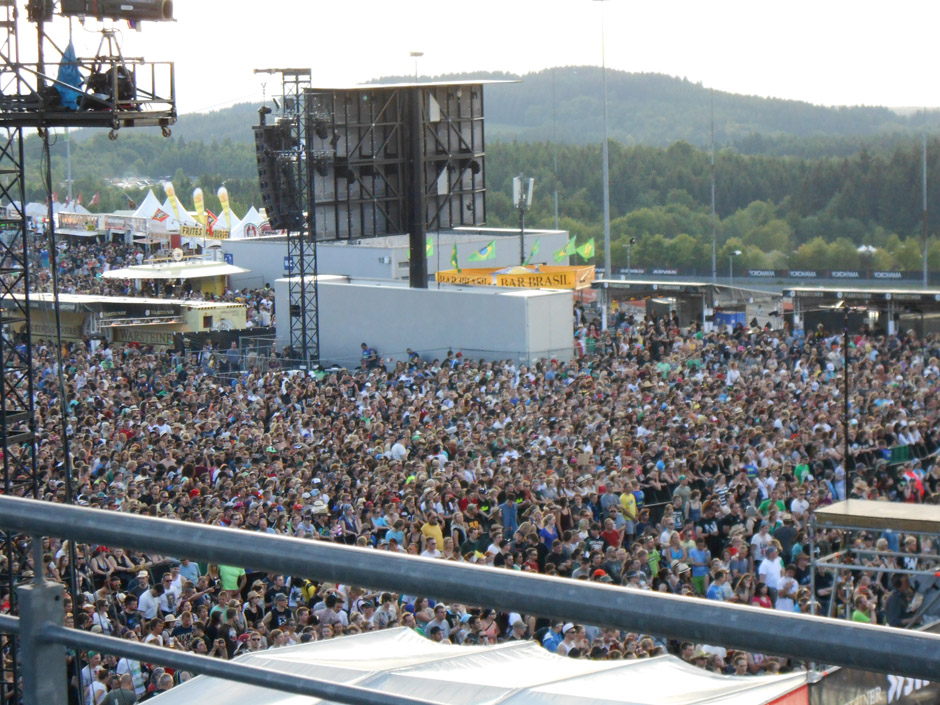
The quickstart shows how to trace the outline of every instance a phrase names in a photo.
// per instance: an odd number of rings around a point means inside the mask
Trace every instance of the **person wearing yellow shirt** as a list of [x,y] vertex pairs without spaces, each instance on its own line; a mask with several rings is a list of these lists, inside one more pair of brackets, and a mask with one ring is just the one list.
[[624,546],[629,546],[635,537],[636,533],[637,503],[636,497],[633,491],[633,483],[627,481],[624,485],[624,490],[619,498],[620,504],[623,509],[623,515],[626,522],[624,529]]
[[443,550],[444,546],[444,541],[442,529],[440,525],[439,520],[436,514],[430,514],[427,519],[427,521],[421,528],[421,533],[425,536],[434,539],[437,546],[438,550]]

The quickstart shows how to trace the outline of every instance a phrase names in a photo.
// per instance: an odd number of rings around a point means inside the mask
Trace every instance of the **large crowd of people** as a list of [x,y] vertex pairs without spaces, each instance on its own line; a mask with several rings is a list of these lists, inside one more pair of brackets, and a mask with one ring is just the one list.
[[[889,532],[851,536],[856,547],[882,551],[859,559],[887,572],[821,570],[811,581],[809,519],[816,508],[850,497],[909,503],[936,502],[940,488],[938,405],[940,338],[858,331],[850,339],[849,459],[843,458],[842,335],[750,328],[707,332],[674,320],[611,314],[607,331],[580,307],[574,316],[583,355],[531,364],[470,359],[457,352],[432,360],[417,353],[387,366],[364,342],[361,368],[310,373],[238,367],[235,375],[219,376],[195,354],[130,346],[66,346],[64,364],[73,492],[78,505],[457,561],[754,606],[902,626],[913,624],[918,579],[891,570],[934,568],[937,547],[921,536]],[[68,625],[218,658],[392,627],[411,627],[433,640],[473,645],[532,638],[562,656],[598,659],[646,658],[669,652],[710,671],[744,676],[802,667],[792,660],[604,628],[603,624],[573,624],[480,605],[444,604],[431,595],[405,595],[302,576],[253,573],[237,565],[198,564],[185,556],[154,555],[51,539],[43,547],[43,566],[32,566],[28,550],[9,571],[27,580],[32,570],[62,581],[74,570],[80,591],[66,603]],[[66,501],[56,347],[40,342],[33,347],[40,497],[50,501]],[[84,685],[84,701],[95,705],[119,690],[149,698],[188,675],[106,654],[72,653],[71,679]],[[91,250],[66,265],[76,288],[96,277]],[[821,556],[842,546],[840,532],[820,530],[812,543]],[[895,465],[891,448],[907,446],[910,460]],[[10,609],[10,585],[4,585],[3,606]]]

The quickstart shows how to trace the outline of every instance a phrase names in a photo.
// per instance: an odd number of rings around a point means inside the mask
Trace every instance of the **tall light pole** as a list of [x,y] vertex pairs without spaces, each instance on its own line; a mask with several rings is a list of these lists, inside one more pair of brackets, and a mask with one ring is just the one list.
[[559,230],[558,191],[557,148],[557,119],[556,82],[556,69],[552,68],[552,122],[553,166],[553,188],[554,192],[553,196],[554,204],[554,226],[555,230]]
[[525,244],[524,240],[525,226],[525,212],[531,207],[534,184],[534,178],[525,179],[524,175],[521,172],[518,176],[513,178],[513,198],[514,204],[519,213],[520,243],[520,265],[525,264]]
[[631,250],[632,246],[636,243],[636,238],[632,237],[628,240],[627,249],[627,275],[630,276],[631,262]]
[[847,495],[850,484],[849,471],[850,446],[849,439],[849,389],[848,385],[849,343],[849,314],[850,310],[843,298],[836,306],[836,310],[841,310],[843,314],[843,421],[844,447],[844,479]]
[[729,255],[729,286],[733,286],[733,258],[742,254],[742,250],[733,250]]
[[924,108],[923,135],[922,168],[923,210],[922,216],[923,220],[923,287],[926,291],[928,284],[928,264],[927,260],[928,250],[928,218],[927,195],[927,145],[926,126],[927,116],[926,107]]
[[410,55],[414,60],[414,77],[416,84],[418,81],[418,59],[423,57],[424,53],[420,51],[411,51]]
[[610,278],[612,274],[611,268],[610,217],[609,170],[608,131],[608,101],[606,67],[604,12],[604,0],[595,0],[601,3],[601,32],[602,66],[603,96],[603,142],[602,149],[603,171],[603,206],[604,228],[604,257],[605,277]]
[[717,284],[717,227],[716,208],[715,185],[716,180],[715,173],[715,152],[714,129],[714,88],[711,91],[711,209],[712,231],[712,283]]

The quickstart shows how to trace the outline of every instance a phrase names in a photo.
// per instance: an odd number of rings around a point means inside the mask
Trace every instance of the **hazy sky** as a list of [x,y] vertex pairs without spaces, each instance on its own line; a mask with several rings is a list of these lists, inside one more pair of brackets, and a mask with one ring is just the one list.
[[[613,0],[308,0],[174,0],[176,23],[146,23],[142,32],[123,30],[124,55],[176,62],[178,109],[182,113],[206,110],[262,97],[262,80],[251,72],[256,68],[294,66],[312,68],[315,83],[326,86],[356,83],[385,75],[414,73],[413,51],[425,52],[417,67],[422,75],[498,69],[519,74],[552,66],[600,64],[602,12],[608,67],[634,72],[655,72],[679,76],[725,91],[802,100],[828,105],[940,106],[940,82],[935,79],[935,35],[940,17],[940,4],[933,0],[903,0],[894,3],[834,0],[745,1]],[[79,55],[93,54],[99,39],[85,28],[75,25],[73,34]],[[274,79],[268,79],[267,95],[277,91]]]

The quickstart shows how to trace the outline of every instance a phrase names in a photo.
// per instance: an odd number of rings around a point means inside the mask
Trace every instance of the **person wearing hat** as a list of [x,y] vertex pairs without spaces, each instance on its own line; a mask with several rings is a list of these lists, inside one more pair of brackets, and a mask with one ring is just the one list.
[[135,578],[129,583],[127,592],[134,595],[139,598],[142,594],[150,589],[149,578],[149,573],[145,570],[140,570],[137,573]]
[[294,617],[288,605],[288,597],[284,592],[279,592],[274,595],[273,603],[267,614],[263,617],[262,622],[263,626],[269,630],[282,627]]
[[563,639],[557,646],[556,653],[561,656],[566,656],[573,649],[577,646],[576,642],[578,633],[575,625],[569,622],[564,624],[562,630]]
[[767,549],[766,556],[759,565],[758,572],[760,581],[766,584],[771,603],[775,604],[777,600],[779,587],[784,575],[784,567],[779,554],[779,550],[776,544],[771,543]]

